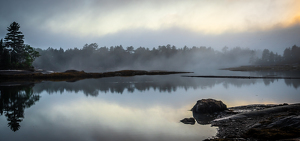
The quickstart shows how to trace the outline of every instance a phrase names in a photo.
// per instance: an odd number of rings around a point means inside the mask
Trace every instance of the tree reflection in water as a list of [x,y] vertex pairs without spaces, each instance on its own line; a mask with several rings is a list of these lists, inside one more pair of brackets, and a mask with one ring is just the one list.
[[0,114],[2,115],[4,114],[7,118],[8,122],[8,126],[14,132],[20,129],[20,123],[24,118],[24,112],[25,108],[28,108],[35,104],[35,102],[39,100],[40,99],[40,95],[33,93],[32,87],[33,89],[34,84],[29,84],[31,85],[13,86],[0,86]]
[[[170,75],[166,76],[146,76],[124,77],[116,77],[96,79],[87,79],[74,82],[47,82],[47,81],[34,85],[34,84],[18,86],[0,86],[0,114],[6,116],[9,123],[8,124],[12,131],[17,131],[20,127],[20,123],[24,118],[24,112],[25,108],[30,108],[33,104],[41,98],[39,94],[45,91],[49,94],[57,93],[58,92],[63,93],[64,91],[73,92],[77,93],[77,92],[81,91],[87,96],[97,96],[101,93],[115,93],[122,94],[126,89],[129,93],[133,93],[136,91],[147,91],[150,89],[158,90],[160,92],[171,92],[175,91],[179,88],[188,89],[203,89],[212,88],[217,85],[222,84],[226,89],[230,86],[240,87],[253,85],[257,83],[263,83],[267,86],[279,80],[275,79],[234,79],[226,78],[228,79],[192,78],[182,77],[179,75]],[[284,81],[287,86],[293,86],[296,90],[300,85],[300,79],[285,79]],[[263,75],[264,76],[270,74],[256,74],[255,76]],[[281,74],[274,74],[278,76],[281,76]]]
[[[240,87],[253,85],[257,83],[263,83],[267,86],[279,80],[277,79],[241,79],[223,78],[219,79],[203,78],[192,78],[177,76],[146,76],[124,77],[116,77],[96,79],[87,79],[74,82],[58,82],[54,83],[50,82],[45,82],[37,84],[34,88],[34,92],[41,93],[45,91],[50,94],[59,92],[62,93],[65,91],[73,92],[78,93],[76,92],[82,91],[87,96],[98,96],[100,92],[105,93],[116,93],[121,94],[125,91],[132,93],[136,91],[148,91],[149,89],[153,89],[162,92],[175,92],[178,88],[189,89],[203,89],[212,88],[217,85],[222,84],[226,88],[231,86]],[[284,82],[289,86],[293,86],[296,90],[300,85],[300,79],[285,79]]]

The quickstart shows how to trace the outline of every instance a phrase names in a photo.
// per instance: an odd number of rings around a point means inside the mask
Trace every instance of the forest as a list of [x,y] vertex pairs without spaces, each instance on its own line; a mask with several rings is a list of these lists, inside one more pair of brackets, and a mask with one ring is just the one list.
[[169,44],[151,48],[139,47],[138,48],[131,46],[125,48],[121,45],[108,47],[99,47],[96,43],[86,44],[81,48],[72,48],[65,50],[61,48],[59,49],[49,47],[48,49],[34,48],[27,44],[24,44],[24,36],[20,30],[20,25],[14,21],[7,29],[7,33],[4,39],[0,39],[0,69],[4,70],[11,69],[25,69],[29,70],[38,69],[53,71],[63,71],[72,69],[77,70],[83,70],[89,72],[112,71],[128,69],[147,70],[163,70],[186,71],[191,71],[199,69],[208,68],[234,67],[242,65],[271,65],[294,64],[299,64],[300,60],[300,47],[295,45],[284,50],[283,55],[274,52],[267,49],[262,50],[252,50],[248,48],[235,47],[231,48],[225,46],[221,51],[215,50],[211,47],[200,46],[200,47],[193,46],[193,47],[178,47]]
[[89,71],[108,71],[126,69],[160,70],[193,70],[201,68],[212,68],[229,67],[243,65],[270,65],[291,64],[300,63],[300,57],[296,54],[300,54],[300,47],[295,45],[290,48],[285,49],[282,56],[267,49],[262,50],[253,50],[246,48],[237,47],[233,48],[224,47],[221,52],[210,47],[189,47],[185,46],[181,48],[177,48],[176,46],[169,45],[159,46],[151,49],[144,47],[135,48],[131,46],[125,48],[121,45],[108,47],[100,47],[95,43],[90,44],[86,44],[80,49],[76,48],[64,50],[63,48],[55,49],[50,47],[44,50],[40,49],[36,49],[41,56],[33,62],[33,66],[38,69],[41,69],[57,71],[64,71],[70,69]]

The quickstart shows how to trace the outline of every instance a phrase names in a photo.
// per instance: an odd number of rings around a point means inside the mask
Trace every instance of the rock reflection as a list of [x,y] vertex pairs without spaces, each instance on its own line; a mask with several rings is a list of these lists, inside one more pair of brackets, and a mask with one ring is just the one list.
[[194,112],[193,111],[193,116],[197,122],[198,124],[205,125],[212,123],[210,122],[217,118],[219,114],[213,113],[215,114],[205,114]]
[[[240,79],[220,78],[222,79],[214,78],[191,78],[169,75],[171,76],[146,76],[124,77],[118,77],[95,79],[88,79],[75,82],[58,82],[54,83],[50,82],[45,82],[37,84],[34,88],[34,92],[41,93],[43,90],[50,94],[59,92],[62,93],[66,91],[76,92],[83,91],[86,96],[98,96],[99,92],[106,93],[116,93],[121,94],[126,91],[130,93],[134,93],[136,91],[147,91],[150,89],[158,90],[160,92],[175,92],[178,88],[191,89],[203,89],[212,88],[216,85],[221,84],[226,88],[231,86],[240,87],[246,86],[253,85],[257,83],[263,83],[268,86],[278,80],[274,79]],[[293,86],[296,90],[300,85],[300,80],[289,79],[285,81],[286,85]]]
[[259,76],[261,77],[266,76],[270,76],[285,77],[300,77],[300,72],[298,71],[254,71],[249,73],[251,74],[249,75],[254,76]]
[[24,112],[25,108],[28,108],[35,104],[35,102],[39,100],[40,99],[40,95],[36,94],[34,94],[32,89],[34,85],[30,84],[31,85],[17,86],[0,86],[0,114],[3,115],[3,114],[7,117],[8,125],[12,131],[16,131],[20,129],[20,123],[24,118]]
[[194,125],[195,123],[195,119],[191,117],[192,118],[185,118],[179,121],[185,124],[189,124]]

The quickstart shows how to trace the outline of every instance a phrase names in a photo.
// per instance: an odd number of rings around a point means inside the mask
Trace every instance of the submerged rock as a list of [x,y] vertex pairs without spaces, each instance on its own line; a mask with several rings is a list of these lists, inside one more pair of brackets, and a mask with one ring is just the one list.
[[191,117],[192,118],[185,118],[179,121],[185,124],[189,124],[194,125],[195,123],[195,119]]
[[194,112],[199,113],[213,113],[215,112],[227,110],[227,106],[221,101],[218,101],[214,99],[200,99],[202,100],[198,100],[197,102],[191,110]]

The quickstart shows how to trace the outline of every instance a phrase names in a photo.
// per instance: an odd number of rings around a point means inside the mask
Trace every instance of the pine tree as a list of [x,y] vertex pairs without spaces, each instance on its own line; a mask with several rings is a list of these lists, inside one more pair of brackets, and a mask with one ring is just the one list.
[[18,23],[14,22],[10,24],[10,25],[7,29],[8,33],[6,35],[4,39],[5,45],[3,48],[1,45],[2,52],[1,56],[2,56],[1,64],[3,64],[3,69],[12,69],[10,68],[16,69],[14,68],[21,69],[27,69],[32,68],[32,62],[33,62],[35,58],[40,56],[38,52],[33,48],[29,45],[24,44],[24,36],[23,34],[20,30],[19,32],[20,26]]
[[7,29],[8,33],[7,33],[4,41],[5,41],[6,48],[10,51],[11,59],[11,63],[15,63],[22,62],[23,56],[25,51],[24,46],[24,36],[20,30],[19,32],[20,26],[18,23],[14,22],[10,24],[10,25]]
[[8,49],[6,49],[6,45],[5,47],[3,40],[1,38],[0,43],[0,69],[5,69],[9,68],[10,64],[10,58]]
[[1,39],[0,42],[0,65],[2,61],[2,59],[4,48],[5,47],[3,43],[3,39]]

